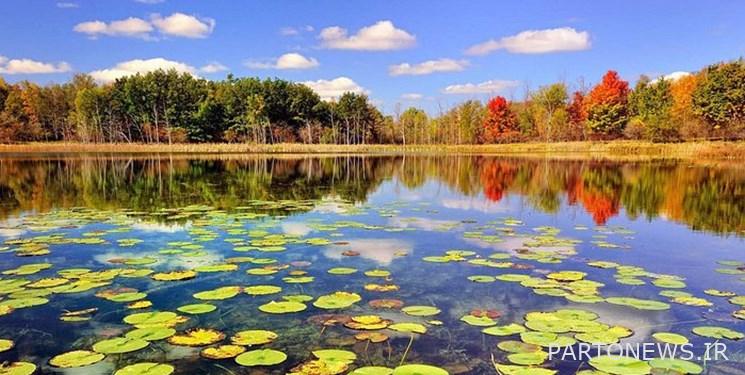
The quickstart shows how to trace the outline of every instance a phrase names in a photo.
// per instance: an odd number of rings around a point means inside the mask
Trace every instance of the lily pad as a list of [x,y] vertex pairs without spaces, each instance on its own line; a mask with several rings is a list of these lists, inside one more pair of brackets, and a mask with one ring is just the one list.
[[223,300],[235,297],[241,290],[241,288],[237,286],[226,286],[224,287],[220,287],[213,290],[209,290],[201,292],[195,293],[193,297],[200,300]]
[[148,362],[143,362],[126,366],[116,371],[113,375],[169,375],[174,372],[175,369],[174,366],[167,364]]
[[293,313],[302,311],[306,309],[307,305],[299,302],[289,301],[273,301],[259,306],[259,310],[266,313],[274,314],[278,314]]
[[118,338],[107,339],[96,342],[91,348],[96,352],[104,354],[117,354],[133,352],[144,348],[150,345],[148,341],[140,339],[123,337],[116,337]]
[[361,295],[354,293],[339,291],[328,295],[324,295],[319,297],[313,304],[315,307],[325,309],[340,309],[349,307],[355,303],[361,300]]
[[165,339],[172,336],[176,333],[175,329],[167,327],[150,327],[146,328],[141,328],[135,329],[126,333],[124,337],[131,339],[138,339],[148,341],[155,341]]
[[243,291],[247,294],[256,296],[259,295],[267,295],[279,293],[283,290],[281,287],[272,285],[254,285],[252,286],[244,287]]
[[393,373],[393,369],[385,367],[377,366],[367,366],[365,367],[361,367],[354,370],[348,375],[390,375]]
[[104,354],[94,352],[86,350],[76,350],[68,352],[53,357],[49,360],[49,364],[54,367],[63,368],[71,368],[87,366],[99,362],[105,358]]
[[693,328],[693,333],[700,336],[705,337],[717,339],[721,339],[738,340],[745,338],[745,334],[726,328],[722,327],[710,326],[702,326]]
[[225,337],[224,333],[211,329],[197,328],[189,330],[182,334],[175,335],[168,338],[168,342],[174,345],[189,346],[200,346],[211,345],[224,339]]
[[236,345],[221,345],[216,347],[211,347],[203,349],[200,353],[201,356],[206,358],[213,359],[224,359],[233,358],[245,352],[246,348],[242,346]]
[[683,345],[688,343],[690,341],[686,337],[678,334],[666,332],[659,332],[652,334],[653,338],[663,343],[666,343],[674,345]]
[[508,336],[518,334],[526,331],[526,328],[520,324],[512,323],[512,324],[501,326],[495,326],[483,329],[482,333],[489,335],[496,336]]
[[35,364],[27,362],[16,362],[8,363],[10,362],[0,363],[0,375],[31,375],[36,371],[37,367]]
[[649,364],[652,368],[657,369],[672,370],[684,374],[700,374],[703,372],[703,368],[699,365],[695,363],[686,360],[670,358],[665,358],[663,359],[653,359],[649,361]]
[[440,313],[441,310],[436,307],[432,306],[424,306],[414,305],[412,306],[407,306],[401,309],[405,314],[412,316],[432,316]]
[[260,349],[258,350],[249,351],[241,354],[235,358],[236,363],[243,366],[269,366],[279,364],[283,362],[287,359],[287,355],[283,352],[271,349]]
[[613,304],[631,307],[642,310],[647,310],[658,311],[670,309],[670,305],[666,303],[658,301],[633,298],[629,297],[609,297],[611,298],[606,298],[606,302]]
[[649,374],[652,368],[645,362],[631,357],[612,355],[601,355],[603,356],[594,357],[589,360],[589,364],[596,369],[610,374],[623,375],[642,375]]
[[395,368],[392,374],[395,375],[450,375],[447,371],[441,368],[429,365],[421,364],[409,364],[401,366]]
[[185,305],[177,308],[178,311],[181,312],[194,315],[202,314],[211,312],[216,310],[218,308],[214,305],[210,304],[192,304],[188,305]]
[[424,325],[417,323],[396,323],[388,326],[388,329],[401,332],[415,333],[422,334],[426,333],[427,329]]
[[231,338],[231,342],[236,345],[250,346],[266,344],[271,342],[279,336],[277,334],[271,331],[263,330],[247,330],[245,331],[241,331],[237,333]]

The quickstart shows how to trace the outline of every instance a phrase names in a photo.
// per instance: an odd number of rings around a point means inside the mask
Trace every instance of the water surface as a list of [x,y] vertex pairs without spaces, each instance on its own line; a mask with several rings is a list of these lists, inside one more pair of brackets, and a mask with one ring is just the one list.
[[[437,365],[454,374],[495,374],[493,362],[509,363],[508,354],[496,347],[500,341],[521,339],[519,335],[498,337],[480,333],[484,327],[469,325],[461,317],[489,312],[496,324],[525,323],[525,313],[571,308],[596,312],[600,322],[634,330],[620,342],[655,342],[650,334],[670,331],[688,337],[698,348],[711,340],[690,333],[697,326],[719,326],[745,332],[745,324],[731,315],[742,307],[704,292],[713,289],[745,296],[745,247],[745,169],[740,165],[715,165],[676,161],[626,162],[505,158],[486,156],[121,156],[90,155],[81,157],[46,156],[7,156],[0,159],[0,266],[0,305],[22,298],[48,299],[46,303],[17,309],[0,318],[0,338],[13,339],[16,347],[0,354],[0,361],[35,363],[43,374],[62,371],[46,364],[51,357],[75,349],[89,350],[99,340],[121,337],[134,328],[122,319],[137,312],[172,311],[185,304],[211,303],[217,310],[193,316],[173,327],[180,333],[193,328],[211,328],[225,333],[224,345],[239,330],[266,329],[279,334],[274,342],[257,347],[280,350],[289,356],[281,365],[243,368],[230,359],[215,360],[200,358],[201,347],[177,346],[160,339],[135,352],[109,355],[96,365],[63,371],[88,374],[107,373],[140,361],[171,363],[179,374],[284,373],[312,359],[316,349],[344,349],[358,354],[347,370],[368,365],[397,367],[412,335],[387,329],[377,330],[390,338],[381,344],[354,339],[360,332],[329,321],[330,313],[343,322],[353,316],[376,315],[393,323],[416,322],[427,328],[427,333],[416,336],[404,362]],[[547,281],[556,271],[584,271],[584,279],[599,283],[595,291],[573,289],[565,279],[554,286],[534,288],[487,277],[516,273]],[[64,293],[64,287],[31,288],[23,282],[63,276],[74,282],[79,268],[86,272],[118,270],[100,277],[101,286],[77,293]],[[243,292],[226,300],[198,301],[193,294],[220,286],[276,285],[282,292],[254,297]],[[706,363],[709,373],[741,373],[743,343],[725,339],[730,359]],[[667,303],[667,309],[643,310],[600,301],[592,303],[572,297],[586,293],[600,298],[630,297]],[[186,281],[153,281],[154,273],[236,263],[237,271],[203,272]],[[285,314],[266,314],[258,307],[290,295],[310,295],[305,311]],[[396,309],[376,309],[369,302],[380,299],[398,299],[406,305],[436,306],[440,313],[425,317],[410,316]],[[338,291],[357,293],[362,299],[346,309],[326,310],[313,305],[314,299]],[[102,297],[133,291],[146,293],[152,307],[133,309]],[[590,367],[582,361],[552,360],[540,365],[567,374]],[[618,268],[592,267],[593,260],[641,268],[639,275],[619,275]],[[60,321],[61,313],[97,308],[82,321]],[[707,306],[691,306],[674,299],[678,291],[706,300]],[[39,272],[18,276],[17,266],[46,263]],[[126,269],[153,270],[152,274],[129,278],[120,273]],[[684,287],[671,288],[653,284],[661,279],[683,281]],[[355,268],[352,275],[333,275],[326,272],[335,267]],[[277,270],[271,275],[252,275],[245,272],[256,267]],[[384,270],[383,278],[363,274],[369,270]],[[442,259],[451,250],[465,251],[459,256]],[[487,276],[486,282],[474,282],[468,276]],[[392,289],[377,292],[372,284]]]

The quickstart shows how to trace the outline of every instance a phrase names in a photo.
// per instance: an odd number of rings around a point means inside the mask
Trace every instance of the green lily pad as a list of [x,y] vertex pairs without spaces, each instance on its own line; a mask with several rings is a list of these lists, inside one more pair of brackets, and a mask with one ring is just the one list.
[[49,364],[54,367],[63,368],[72,368],[88,366],[98,362],[105,358],[104,354],[94,352],[86,350],[76,350],[68,352],[53,357],[49,360]]
[[278,314],[293,313],[302,311],[306,309],[307,305],[299,302],[289,301],[273,301],[259,306],[259,310],[266,313],[274,314]]
[[436,307],[432,306],[425,306],[414,305],[410,306],[406,306],[400,310],[410,316],[432,316],[440,313],[441,310]]
[[149,362],[140,363],[129,365],[118,370],[113,375],[169,375],[174,372],[175,369],[173,365]]
[[529,367],[514,365],[499,364],[495,364],[497,369],[501,375],[552,375],[556,374],[556,370],[538,367]]
[[417,323],[396,323],[388,326],[387,328],[395,331],[422,334],[426,333],[427,329],[424,325]]
[[680,359],[668,358],[663,359],[653,359],[649,361],[649,364],[652,368],[657,369],[672,370],[684,374],[700,374],[703,372],[703,368],[699,365],[693,362],[688,361]]
[[35,364],[27,362],[16,362],[8,363],[10,362],[0,363],[0,375],[31,375],[36,371],[37,367]]
[[279,293],[282,291],[282,287],[271,285],[254,285],[245,287],[244,288],[244,292],[247,294],[256,296],[259,295],[267,295]]
[[166,325],[178,317],[179,316],[175,313],[169,311],[161,312],[154,311],[156,312],[150,312],[130,314],[123,319],[125,323],[137,326],[140,325],[144,326],[147,325]]
[[224,286],[226,287],[215,288],[217,289],[199,292],[194,294],[193,297],[200,300],[223,300],[235,297],[241,290],[241,288],[237,286]]
[[377,366],[367,366],[365,367],[361,367],[354,370],[348,375],[390,375],[393,373],[393,369],[385,367]]
[[282,363],[287,359],[287,355],[283,352],[271,349],[261,349],[257,350],[249,351],[239,355],[235,358],[235,362],[240,365],[249,367],[254,366],[270,366]]
[[524,342],[512,340],[506,340],[498,343],[497,346],[500,350],[511,353],[521,353],[530,352],[541,351],[542,349],[540,345],[526,343]]
[[658,332],[653,334],[652,333],[652,337],[661,342],[670,344],[675,345],[683,345],[688,343],[690,341],[686,337],[679,334],[672,333],[666,332]]
[[214,311],[218,308],[214,305],[210,304],[191,304],[189,305],[185,305],[177,308],[177,311],[189,314],[195,315],[207,313]]
[[647,310],[658,311],[670,309],[670,305],[666,303],[658,301],[633,298],[629,297],[609,297],[611,298],[606,298],[606,302],[613,304],[631,307],[642,310]]
[[350,351],[333,349],[323,349],[321,350],[316,350],[312,352],[314,356],[320,360],[328,362],[342,362],[351,363],[357,359],[356,353]]
[[693,333],[700,336],[705,337],[717,339],[721,339],[738,340],[745,338],[745,335],[737,331],[722,327],[710,326],[702,326],[693,328]]
[[167,327],[149,327],[145,328],[138,328],[128,332],[125,335],[126,338],[132,339],[136,339],[148,341],[155,341],[165,339],[172,336],[176,333],[175,329]]
[[487,327],[496,325],[497,321],[487,316],[482,316],[478,317],[470,314],[464,316],[460,318],[460,320],[470,325],[474,326]]
[[339,291],[331,294],[320,296],[313,304],[315,307],[323,309],[340,309],[349,307],[355,303],[361,300],[361,296],[359,294]]
[[354,268],[342,267],[334,267],[336,268],[332,268],[327,271],[329,274],[338,275],[347,275],[356,273],[358,270]]
[[515,364],[522,365],[538,365],[543,363],[548,357],[548,353],[541,351],[533,351],[535,352],[518,353],[514,353],[507,356],[507,359],[511,362]]
[[447,371],[441,368],[429,365],[419,364],[410,364],[406,365],[400,366],[394,369],[392,374],[395,375],[450,375]]
[[617,375],[642,375],[649,374],[652,368],[645,362],[634,358],[614,355],[603,355],[589,359],[589,365],[598,370]]
[[104,354],[118,354],[136,351],[144,348],[148,346],[149,342],[145,340],[122,337],[116,337],[118,338],[106,339],[98,342],[93,345],[92,349],[96,352]]
[[495,326],[483,329],[482,333],[494,336],[508,336],[518,334],[526,331],[526,328],[524,326],[514,323],[502,326]]

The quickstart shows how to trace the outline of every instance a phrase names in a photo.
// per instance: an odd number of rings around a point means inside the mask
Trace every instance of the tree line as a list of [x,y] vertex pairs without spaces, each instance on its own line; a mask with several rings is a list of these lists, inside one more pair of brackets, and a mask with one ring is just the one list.
[[302,84],[279,79],[237,78],[231,75],[221,81],[210,81],[184,73],[160,70],[120,78],[109,84],[97,84],[89,75],[76,75],[67,83],[41,86],[26,80],[12,85],[0,78],[0,142],[58,141],[168,143],[198,142],[305,143],[361,144],[372,143],[413,144],[464,144],[628,138],[667,141],[719,138],[738,139],[745,137],[745,60],[710,65],[698,72],[669,79],[640,77],[633,89],[615,71],[608,71],[596,85],[571,92],[566,83],[556,83],[527,91],[520,101],[496,96],[484,103],[478,100],[467,100],[432,117],[420,108],[410,107],[402,111],[398,105],[393,114],[385,115],[373,105],[366,95],[349,92],[332,101],[324,101],[310,88]]

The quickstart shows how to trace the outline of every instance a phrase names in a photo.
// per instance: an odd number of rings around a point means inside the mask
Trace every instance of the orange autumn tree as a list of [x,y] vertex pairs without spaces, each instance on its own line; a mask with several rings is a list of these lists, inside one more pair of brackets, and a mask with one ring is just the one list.
[[672,82],[670,88],[670,92],[672,99],[672,105],[670,110],[673,122],[680,127],[680,133],[687,138],[693,138],[704,137],[708,136],[706,127],[698,117],[694,114],[692,97],[698,82],[698,76],[691,74],[677,79]]
[[602,138],[612,138],[620,136],[625,127],[628,120],[628,110],[627,106],[629,91],[629,83],[621,79],[617,72],[610,70],[603,77],[601,82],[593,88],[583,101],[583,105],[587,116],[587,124],[590,130],[593,134]]
[[571,138],[573,140],[579,140],[584,138],[584,129],[587,116],[584,106],[585,95],[580,90],[573,93],[570,103],[567,105],[567,111],[569,118],[569,122]]
[[501,96],[496,96],[489,101],[487,105],[487,111],[482,124],[482,143],[508,142],[516,139],[519,134],[517,115],[510,109],[509,104],[505,98]]

